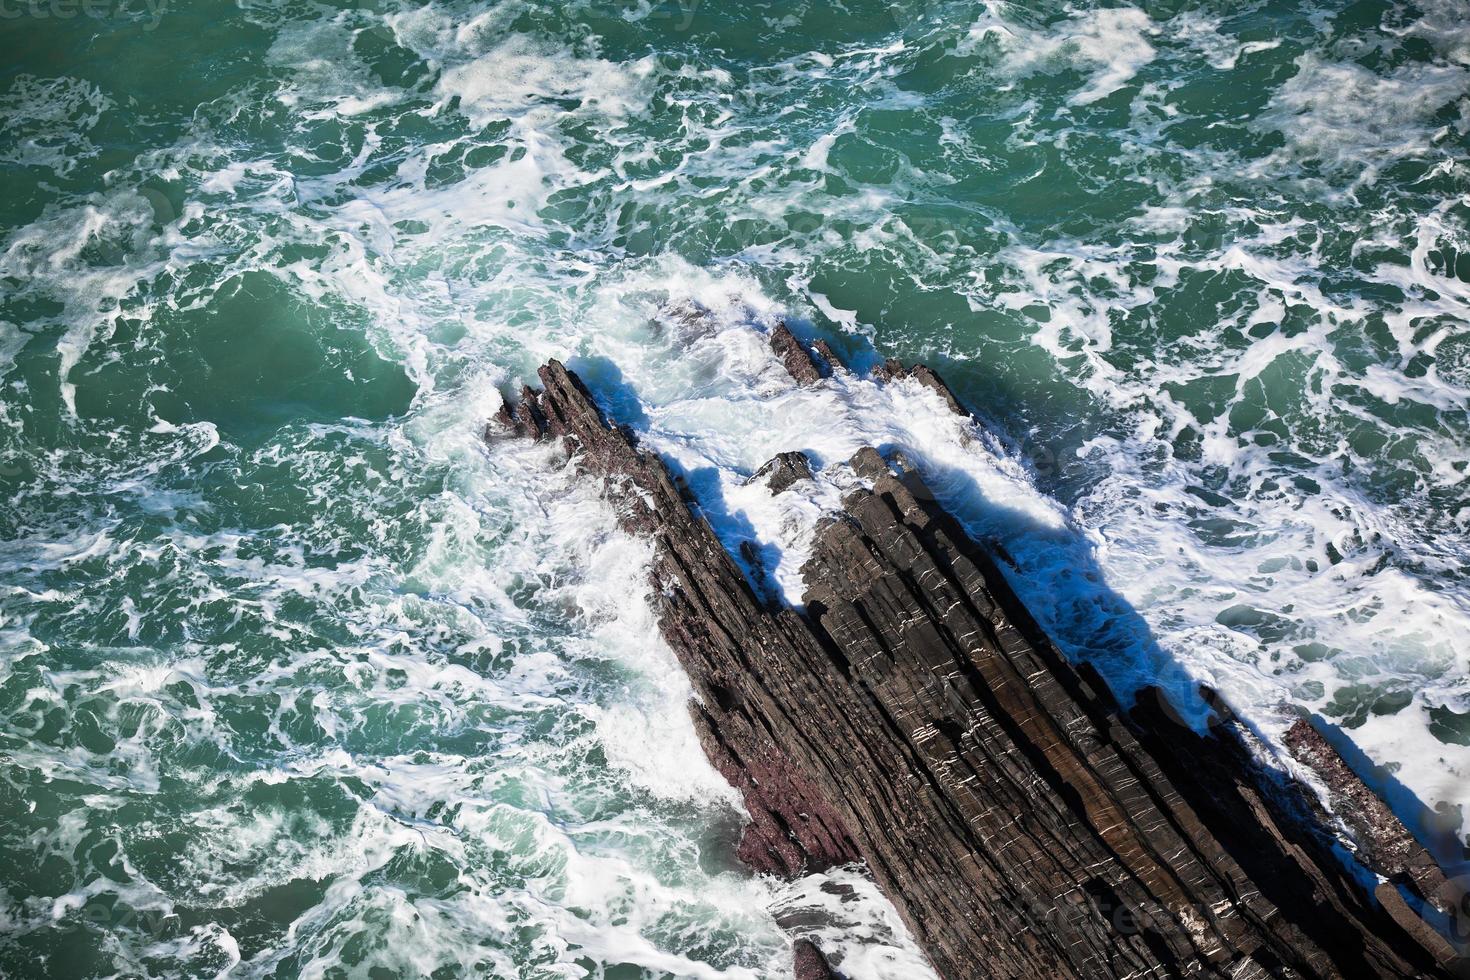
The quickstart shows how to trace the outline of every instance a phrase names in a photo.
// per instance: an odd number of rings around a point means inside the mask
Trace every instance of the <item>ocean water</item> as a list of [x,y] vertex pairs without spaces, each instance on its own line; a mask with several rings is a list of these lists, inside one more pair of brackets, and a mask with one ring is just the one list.
[[[1470,4],[1455,0],[1403,4],[847,2],[250,0],[10,0],[0,18],[0,976],[760,978],[789,976],[789,935],[815,935],[854,980],[928,975],[894,912],[854,868],[786,884],[750,876],[733,861],[740,803],[703,761],[683,708],[689,689],[650,615],[642,571],[650,555],[551,447],[480,438],[504,391],[554,355],[581,372],[609,409],[686,473],[728,543],[757,539],[767,570],[795,603],[811,527],[844,486],[838,463],[863,443],[904,450],[975,533],[1004,547],[1015,586],[1067,654],[1096,663],[1122,698],[1146,682],[1169,688],[1186,722],[1204,723],[1192,689],[1209,683],[1272,745],[1299,710],[1315,714],[1452,871],[1465,862],[1470,777]],[[780,320],[846,354],[855,370],[798,390],[771,356],[763,333]],[[965,424],[917,385],[875,386],[864,371],[888,355],[934,364],[985,423]],[[771,455],[789,448],[812,454],[819,480],[774,502],[741,482]]]

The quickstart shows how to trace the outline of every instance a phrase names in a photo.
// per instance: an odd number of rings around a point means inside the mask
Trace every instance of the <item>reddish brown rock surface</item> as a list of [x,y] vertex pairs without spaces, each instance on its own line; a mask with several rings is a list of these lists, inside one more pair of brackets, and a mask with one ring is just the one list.
[[1326,785],[1334,813],[1347,824],[1365,865],[1387,878],[1404,880],[1420,895],[1444,909],[1450,905],[1447,899],[1450,886],[1438,865],[1386,805],[1347,764],[1324,736],[1305,719],[1298,719],[1286,733],[1285,741],[1293,756],[1313,771]]
[[808,940],[798,940],[794,945],[794,970],[795,980],[839,980],[819,949]]

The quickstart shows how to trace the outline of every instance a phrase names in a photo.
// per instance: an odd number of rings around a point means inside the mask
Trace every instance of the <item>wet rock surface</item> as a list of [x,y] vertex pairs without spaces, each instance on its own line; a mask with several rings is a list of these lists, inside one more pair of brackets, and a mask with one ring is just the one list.
[[772,331],[770,341],[772,348],[781,360],[787,371],[799,384],[806,385],[814,384],[822,378],[823,374],[820,366],[812,354],[791,332],[784,322],[778,324]]
[[[1093,671],[1066,662],[1030,617],[987,552],[968,537],[909,467],[897,473],[874,449],[864,449],[849,465],[871,485],[849,494],[841,511],[819,527],[805,574],[805,613],[762,601],[705,521],[690,509],[663,463],[605,418],[576,375],[554,360],[539,371],[544,390],[527,393],[501,424],[526,434],[558,437],[589,475],[601,479],[625,529],[653,540],[652,597],[662,630],[697,692],[690,709],[704,751],[721,774],[743,794],[751,819],[738,850],[742,860],[757,871],[789,876],[862,860],[941,975],[949,980],[1052,977],[1443,977],[1458,967],[1399,910],[1381,906],[1344,865],[1302,801],[1303,788],[1258,769],[1244,728],[1223,716],[1206,736],[1180,726],[1155,691],[1125,711]],[[772,342],[800,384],[821,375],[805,347],[783,348]],[[884,373],[928,384],[963,412],[936,374],[898,368]],[[818,970],[806,946],[797,946],[798,969]]]
[[1361,863],[1386,878],[1391,885],[1404,888],[1414,898],[1426,902],[1453,919],[1459,932],[1470,934],[1470,906],[1463,884],[1447,879],[1442,869],[1387,805],[1346,762],[1327,738],[1304,717],[1295,721],[1283,739],[1292,755],[1318,778],[1326,788],[1331,814],[1319,812],[1319,819],[1325,823],[1332,814],[1344,822]]

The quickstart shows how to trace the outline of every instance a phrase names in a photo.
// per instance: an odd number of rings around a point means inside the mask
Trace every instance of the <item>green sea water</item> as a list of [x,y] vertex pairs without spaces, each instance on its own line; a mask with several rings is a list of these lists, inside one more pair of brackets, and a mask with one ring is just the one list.
[[[1465,859],[1470,780],[1470,10],[1463,0],[1350,4],[850,2],[220,2],[213,0],[0,0],[0,975],[7,977],[787,977],[790,934],[817,935],[852,980],[923,978],[925,968],[891,909],[852,868],[786,884],[750,877],[733,859],[740,804],[703,761],[683,708],[689,691],[646,606],[647,544],[629,538],[554,448],[481,438],[502,396],[550,356],[573,365],[613,413],[688,474],[728,544],[753,537],[793,601],[805,536],[838,487],[833,465],[865,442],[905,450],[977,535],[1003,544],[1017,588],[1068,655],[1095,661],[1122,697],[1141,684],[1216,686],[1270,743],[1299,708],[1318,714],[1372,765],[1371,780],[1452,868]],[[781,320],[843,352],[855,371],[798,391],[775,363],[762,333]],[[868,383],[865,368],[890,355],[935,365],[985,424],[963,425],[918,388]],[[740,486],[775,451],[809,451],[820,477],[810,499],[772,503]]]

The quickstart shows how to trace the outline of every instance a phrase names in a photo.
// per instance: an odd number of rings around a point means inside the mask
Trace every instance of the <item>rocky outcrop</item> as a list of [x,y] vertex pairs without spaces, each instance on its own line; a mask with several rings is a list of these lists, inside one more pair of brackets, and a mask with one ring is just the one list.
[[[1249,733],[1222,714],[1208,736],[1183,728],[1155,691],[1126,711],[1088,667],[1071,667],[1036,625],[990,557],[935,500],[914,470],[865,448],[849,464],[863,484],[818,531],[805,573],[805,612],[763,600],[656,456],[640,450],[631,434],[607,422],[577,376],[555,361],[541,369],[542,392],[525,391],[501,424],[559,438],[588,474],[601,478],[624,527],[654,541],[652,597],[662,630],[698,695],[690,707],[701,743],[713,764],[743,795],[751,818],[738,851],[758,871],[790,876],[861,859],[944,978],[1331,977],[1438,977],[1450,975],[1445,951],[1376,902],[1332,850],[1332,835],[1313,822],[1301,788],[1262,771],[1253,760]],[[818,384],[809,351],[773,345],[800,384]],[[936,374],[916,369],[883,373],[929,385],[963,412]]]
[[705,754],[724,777],[742,793],[751,819],[738,850],[742,862],[759,871],[789,876],[861,860],[843,820],[822,787],[819,775],[793,757],[795,730],[780,701],[790,692],[757,681],[767,656],[801,642],[808,657],[821,656],[797,614],[788,609],[775,613],[758,597],[708,525],[688,507],[666,468],[657,458],[637,449],[631,434],[605,421],[579,378],[555,360],[539,370],[543,391],[524,391],[511,417],[542,420],[538,435],[562,437],[568,453],[578,456],[589,474],[600,476],[626,530],[651,536],[656,546],[652,570],[661,630],[678,655],[699,696],[690,709]]

